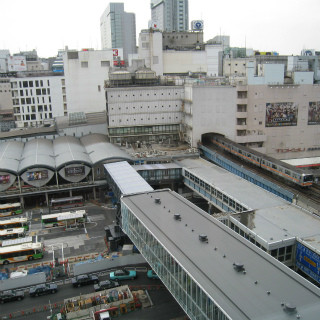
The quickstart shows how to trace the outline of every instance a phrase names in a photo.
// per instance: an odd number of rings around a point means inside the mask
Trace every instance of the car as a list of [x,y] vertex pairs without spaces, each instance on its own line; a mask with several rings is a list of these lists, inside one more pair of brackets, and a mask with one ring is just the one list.
[[99,282],[100,283],[94,285],[94,289],[96,292],[99,291],[110,289],[116,287],[120,285],[119,282],[110,280],[106,280]]
[[96,284],[100,281],[99,280],[98,276],[97,276],[93,274],[85,274],[83,275],[79,275],[73,278],[72,279],[71,281],[73,286],[76,287],[78,287],[91,284]]
[[23,299],[24,297],[24,291],[20,290],[15,290],[17,291],[11,290],[7,290],[0,293],[0,303],[11,302],[9,301],[14,301],[18,300],[19,301]]
[[31,287],[29,291],[29,295],[32,297],[43,295],[56,293],[58,290],[57,285],[53,283],[49,284],[41,284]]
[[147,271],[147,277],[151,279],[159,279],[158,275],[151,269]]
[[137,276],[136,271],[132,270],[131,270],[120,269],[110,273],[110,279],[113,280],[117,280],[115,281],[122,280],[135,279]]

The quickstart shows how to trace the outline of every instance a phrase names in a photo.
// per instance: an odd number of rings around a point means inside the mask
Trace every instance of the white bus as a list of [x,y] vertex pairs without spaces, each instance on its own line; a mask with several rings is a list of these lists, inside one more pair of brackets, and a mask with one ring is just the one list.
[[10,229],[0,230],[0,245],[2,245],[3,241],[8,240],[9,240],[26,237],[25,236],[26,234],[26,230],[23,228],[12,228],[14,229]]
[[87,215],[85,210],[77,210],[79,211],[71,212],[63,212],[50,214],[46,215],[42,215],[42,223],[46,228],[62,226],[67,227],[65,228],[76,226],[80,226],[84,224],[87,220]]
[[2,264],[6,265],[10,263],[13,263],[25,261],[30,261],[43,258],[43,245],[40,241],[35,243],[26,243],[18,245],[15,245],[3,247],[0,248],[0,264]]

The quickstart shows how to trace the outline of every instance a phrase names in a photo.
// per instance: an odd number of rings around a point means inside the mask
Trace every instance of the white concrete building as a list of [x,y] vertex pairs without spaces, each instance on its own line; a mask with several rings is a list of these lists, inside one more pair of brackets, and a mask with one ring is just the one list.
[[64,116],[64,104],[65,94],[64,77],[60,76],[40,76],[36,77],[11,78],[11,84],[13,111],[17,128],[40,126],[46,124],[54,123],[54,118],[60,116]]
[[109,67],[113,65],[113,53],[112,48],[108,50],[70,51],[64,52],[63,57],[64,71],[67,99],[65,102],[65,115],[72,112],[81,112],[88,113],[105,111],[106,105],[104,89],[104,83],[108,78]]
[[101,45],[102,49],[108,49],[123,48],[123,53],[122,60],[128,60],[128,55],[136,53],[136,30],[135,13],[128,13],[124,11],[124,3],[110,3],[102,15],[100,21]]
[[142,30],[139,36],[139,44],[138,57],[145,60],[145,66],[155,71],[157,75],[188,75],[191,73],[207,74],[209,76],[218,76],[221,68],[222,68],[222,59],[223,45],[222,43],[210,44],[206,44],[203,50],[164,50],[163,45],[162,32],[150,30]]
[[128,86],[123,88],[114,87],[110,88],[106,88],[107,108],[108,133],[111,142],[118,143],[122,143],[126,142],[133,143],[138,141],[143,142],[156,142],[180,140],[179,136],[183,113],[182,114],[183,107],[182,100],[184,96],[184,86]]

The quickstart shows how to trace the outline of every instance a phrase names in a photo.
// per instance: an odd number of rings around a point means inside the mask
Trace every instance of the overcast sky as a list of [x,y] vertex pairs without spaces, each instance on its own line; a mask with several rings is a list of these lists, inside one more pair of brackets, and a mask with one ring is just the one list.
[[[226,1],[208,0],[189,0],[189,26],[191,21],[200,19],[204,20],[204,39],[208,40],[219,34],[230,36],[230,46],[235,47],[245,47],[263,51],[276,51],[283,55],[290,54],[299,55],[302,49],[315,49],[320,51],[320,0],[270,0],[266,1],[246,0],[230,0]],[[21,51],[36,49],[40,57],[56,56],[58,51],[66,46],[72,49],[92,48],[101,50],[100,31],[100,17],[110,1],[100,0],[81,1],[77,0],[56,0],[52,1],[40,0],[2,0],[1,4],[0,27],[0,49],[9,49],[11,54]],[[137,34],[148,27],[148,22],[151,17],[150,0],[115,0],[114,2],[123,2],[125,11],[135,13],[136,19]]]

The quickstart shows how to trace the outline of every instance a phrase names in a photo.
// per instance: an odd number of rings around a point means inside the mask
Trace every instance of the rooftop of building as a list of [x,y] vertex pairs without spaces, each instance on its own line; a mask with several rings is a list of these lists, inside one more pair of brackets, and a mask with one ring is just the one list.
[[[183,159],[176,162],[183,167],[209,184],[227,194],[232,198],[243,204],[249,208],[249,213],[234,215],[235,218],[240,221],[255,234],[261,238],[272,247],[272,244],[297,237],[302,239],[310,245],[316,251],[320,252],[320,218],[307,211],[302,209],[251,183],[203,159],[199,158],[197,159]],[[248,215],[246,219],[244,215]]]
[[[295,319],[298,313],[303,319],[315,319],[320,311],[319,299],[320,295],[320,290],[275,259],[255,246],[203,211],[174,192],[169,190],[159,190],[150,192],[122,197],[122,205],[126,206],[141,221],[143,225],[182,266],[185,270],[210,297],[233,319]],[[290,315],[285,310],[285,304],[291,304],[296,306],[296,312]],[[244,269],[238,272],[235,265],[243,265]],[[175,214],[179,214],[181,219],[175,219]],[[200,237],[206,241],[201,241]]]
[[14,174],[18,174],[23,172],[30,168],[37,167],[44,167],[53,170],[58,170],[65,165],[75,163],[82,163],[91,166],[103,161],[123,160],[123,159],[131,161],[131,157],[128,155],[117,146],[109,143],[106,136],[101,134],[91,134],[78,138],[71,136],[60,136],[54,139],[35,138],[26,142],[17,141],[11,140],[0,143],[0,165],[1,171],[6,171]]

